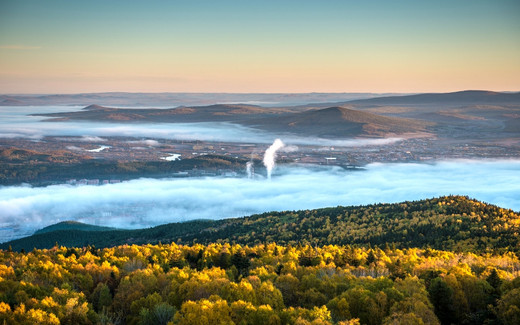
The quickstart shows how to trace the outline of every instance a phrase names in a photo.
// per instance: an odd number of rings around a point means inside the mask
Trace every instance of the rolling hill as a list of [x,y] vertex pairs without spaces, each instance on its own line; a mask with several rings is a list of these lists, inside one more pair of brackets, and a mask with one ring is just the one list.
[[520,227],[520,214],[496,206],[459,196],[449,196],[419,201],[390,204],[328,208],[312,210],[273,212],[248,217],[219,220],[199,220],[181,223],[173,223],[146,229],[128,230],[103,230],[96,228],[92,231],[82,224],[79,228],[65,229],[61,226],[46,229],[53,231],[38,232],[32,236],[0,244],[1,250],[10,247],[15,250],[53,247],[55,243],[69,247],[80,247],[93,245],[99,248],[127,244],[166,243],[173,242],[187,244],[225,242],[251,245],[266,242],[275,242],[282,245],[296,245],[303,243],[321,246],[331,244],[343,245],[352,244],[364,246],[371,245],[395,245],[402,248],[411,247],[428,247],[447,250],[460,250],[478,252],[495,251],[502,252],[507,251],[520,252],[520,240],[518,234]]
[[345,102],[340,104],[350,105],[355,109],[361,111],[389,117],[405,118],[420,121],[427,121],[435,125],[428,129],[440,139],[486,140],[495,139],[504,139],[518,137],[520,129],[516,127],[520,122],[520,93],[503,93],[487,91],[463,91],[451,93],[422,94],[403,96],[382,97]]
[[412,95],[379,97],[340,102],[333,105],[323,103],[289,107],[265,107],[241,104],[218,104],[203,106],[184,106],[168,109],[146,108],[135,109],[107,107],[94,104],[87,106],[82,111],[45,114],[49,121],[84,120],[93,121],[130,122],[189,123],[206,122],[229,122],[242,124],[266,131],[281,133],[290,133],[301,136],[340,137],[385,137],[408,133],[432,133],[442,136],[469,138],[479,134],[494,137],[505,132],[505,136],[518,133],[506,122],[517,117],[520,107],[520,93],[505,93],[486,91],[462,91],[450,93],[429,93]]
[[41,229],[35,232],[35,234],[43,234],[58,231],[68,231],[72,230],[89,231],[107,231],[118,230],[115,228],[92,225],[74,221],[64,221]]
[[255,118],[286,113],[291,110],[287,109],[268,109],[252,105],[238,105],[218,104],[205,106],[189,107],[185,106],[181,107],[165,109],[149,108],[136,109],[107,107],[93,104],[87,106],[80,111],[73,112],[42,114],[42,116],[51,117],[50,121],[82,120],[95,121],[126,122],[130,121],[141,122],[172,123],[209,122],[235,122],[245,120],[254,116]]
[[271,131],[282,132],[286,132],[323,137],[343,137],[374,136],[383,137],[392,134],[401,134],[419,132],[423,132],[427,130],[427,126],[432,125],[432,123],[416,120],[393,117],[388,117],[360,111],[345,107],[330,107],[325,109],[313,110],[274,117],[271,117],[250,122],[253,127]]
[[426,131],[426,127],[433,124],[423,121],[383,116],[355,110],[345,107],[330,107],[323,109],[311,109],[307,110],[284,108],[268,109],[257,106],[245,105],[215,105],[196,107],[182,107],[170,109],[128,109],[112,108],[95,105],[90,105],[79,111],[75,112],[46,114],[43,116],[52,117],[51,121],[82,120],[120,122],[151,122],[174,123],[213,122],[234,122],[267,131],[282,133],[289,133],[306,136],[337,137],[375,136],[380,137],[391,135]]
[[491,105],[520,104],[520,92],[509,93],[475,90],[462,91],[447,93],[428,93],[400,96],[390,96],[356,100],[344,102],[358,106],[379,105],[401,105],[424,106],[435,106],[433,107],[446,106]]
[[518,136],[520,130],[515,127],[520,119],[520,93],[506,93],[486,91],[461,91],[450,93],[430,93],[401,96],[389,96],[330,103],[322,103],[288,107],[265,107],[241,104],[218,104],[203,106],[184,106],[168,109],[146,108],[135,109],[106,107],[98,105],[88,105],[82,111],[45,114],[52,121],[84,120],[89,121],[170,123],[230,122],[280,134],[291,134],[299,136],[333,138],[358,137],[391,137],[397,135],[431,135],[441,139],[460,140],[504,139]]
[[98,102],[101,105],[117,107],[169,107],[181,105],[188,106],[198,106],[219,103],[255,103],[268,106],[284,105],[299,105],[303,103],[326,102],[335,102],[386,95],[392,94],[360,93],[196,93],[192,92],[188,93],[177,92],[155,93],[121,92],[107,92],[101,93],[57,94],[38,95],[34,94],[0,95],[0,106],[35,106],[66,105],[83,106]]

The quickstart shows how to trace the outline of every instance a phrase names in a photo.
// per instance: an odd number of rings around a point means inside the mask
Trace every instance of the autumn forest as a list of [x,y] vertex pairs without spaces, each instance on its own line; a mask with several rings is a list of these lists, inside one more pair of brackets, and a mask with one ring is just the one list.
[[[9,324],[350,324],[520,324],[520,261],[518,257],[518,214],[463,197],[444,197],[438,199],[394,205],[325,209],[264,215],[232,221],[236,236],[228,235],[232,242],[217,238],[218,229],[202,230],[197,239],[184,237],[176,242],[134,245],[128,244],[99,248],[89,245],[74,248],[56,243],[53,248],[15,251],[10,247],[0,252],[0,321]],[[402,222],[413,235],[421,225],[413,220],[419,215],[444,216],[438,219],[439,227],[430,227],[446,238],[444,245],[430,240],[426,230],[421,238],[414,240],[399,230]],[[390,223],[399,236],[392,239],[377,237],[369,215],[376,216],[381,226]],[[352,230],[351,243],[335,243],[325,235],[331,232],[338,240],[342,238],[340,231]],[[334,211],[340,211],[345,222],[340,229],[330,225],[332,220],[338,221]],[[290,229],[303,233],[301,241],[292,240],[295,235]],[[275,220],[279,223],[277,227],[265,225]],[[466,228],[467,220],[473,220],[473,227]],[[450,230],[462,235],[452,238]],[[354,228],[353,223],[366,226]]]

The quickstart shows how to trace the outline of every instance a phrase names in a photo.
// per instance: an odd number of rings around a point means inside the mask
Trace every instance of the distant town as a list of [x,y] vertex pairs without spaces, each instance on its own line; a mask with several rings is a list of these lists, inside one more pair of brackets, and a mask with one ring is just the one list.
[[[106,137],[97,142],[85,142],[81,137],[46,137],[38,141],[17,138],[13,139],[6,138],[0,139],[0,148],[16,148],[36,153],[23,163],[35,165],[57,162],[68,164],[77,164],[91,161],[98,162],[110,161],[119,163],[148,162],[169,162],[173,163],[205,156],[222,157],[244,161],[243,164],[223,165],[202,168],[196,165],[183,167],[167,174],[157,175],[163,177],[205,177],[209,176],[238,177],[247,176],[245,161],[253,161],[253,172],[261,175],[266,172],[261,163],[264,152],[269,144],[171,140],[167,139],[139,139],[123,137]],[[520,146],[515,142],[501,141],[442,141],[428,137],[389,140],[383,144],[373,145],[326,146],[322,145],[293,145],[289,143],[285,149],[278,152],[277,160],[279,164],[294,164],[326,166],[338,166],[348,169],[355,169],[371,163],[427,162],[450,159],[504,159],[520,157]],[[67,184],[80,186],[85,185],[92,186],[117,183],[127,179],[117,173],[110,175],[80,177],[63,175],[62,180],[50,181],[45,184],[63,183],[65,178]],[[5,160],[17,157],[1,157]],[[44,154],[45,160],[41,159]]]

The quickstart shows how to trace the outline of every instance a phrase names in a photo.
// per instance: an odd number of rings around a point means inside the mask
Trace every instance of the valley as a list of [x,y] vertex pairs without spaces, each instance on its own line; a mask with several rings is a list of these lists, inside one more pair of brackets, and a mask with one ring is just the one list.
[[0,325],[520,325],[520,0],[427,1],[114,1],[0,0]]

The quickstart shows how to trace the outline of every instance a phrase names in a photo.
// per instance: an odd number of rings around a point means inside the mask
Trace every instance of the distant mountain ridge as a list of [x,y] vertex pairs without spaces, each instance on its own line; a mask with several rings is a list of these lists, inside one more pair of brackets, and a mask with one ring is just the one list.
[[172,123],[207,122],[234,122],[263,130],[281,133],[291,133],[308,136],[333,137],[356,137],[360,136],[369,137],[383,137],[389,134],[400,134],[426,131],[426,127],[433,124],[427,122],[396,117],[388,117],[366,112],[354,110],[350,107],[330,107],[323,109],[299,110],[295,111],[288,108],[275,108],[268,109],[252,105],[241,105],[218,104],[209,106],[189,107],[183,107],[168,109],[130,109],[112,108],[95,105],[90,105],[77,112],[43,114],[43,116],[52,117],[54,121],[77,120],[105,121],[120,122],[126,121]]
[[380,97],[348,101],[347,103],[357,105],[372,105],[376,104],[391,105],[431,105],[448,104],[455,105],[510,104],[520,104],[520,92],[509,93],[477,90],[467,90],[448,93],[426,93],[411,95],[400,96]]
[[225,242],[249,245],[265,242],[275,242],[282,245],[295,245],[305,243],[321,246],[331,244],[343,245],[352,244],[365,246],[394,244],[398,247],[428,247],[447,250],[468,250],[474,252],[497,251],[503,252],[507,251],[520,252],[520,239],[517,234],[520,230],[520,214],[516,212],[461,196],[448,196],[437,198],[391,204],[376,204],[364,206],[339,207],[310,210],[271,212],[248,217],[219,220],[198,220],[181,223],[173,223],[146,229],[128,230],[100,230],[97,226],[92,230],[85,230],[86,225],[68,224],[60,224],[45,228],[52,231],[38,232],[31,236],[0,244],[0,249],[6,249],[10,246],[15,250],[53,247],[55,243],[69,247],[80,247],[93,245],[99,248],[126,244],[167,243],[173,242],[187,244]]
[[184,106],[173,108],[162,109],[154,108],[122,108],[108,107],[94,104],[84,107],[81,111],[60,113],[52,113],[39,115],[54,118],[50,121],[82,120],[95,121],[110,121],[114,122],[123,121],[151,122],[166,123],[214,122],[217,121],[236,122],[249,118],[250,115],[259,116],[267,116],[277,114],[286,113],[287,109],[268,109],[253,105],[225,104],[217,104],[205,106],[188,107]]
[[155,107],[190,106],[201,106],[218,103],[234,103],[257,104],[264,106],[291,106],[317,102],[334,102],[373,97],[394,95],[390,93],[294,93],[187,93],[177,92],[155,93],[123,92],[105,92],[100,93],[58,94],[8,94],[0,95],[0,106],[35,106],[64,105],[85,106],[95,102],[103,106],[124,107]]
[[346,137],[369,136],[377,136],[384,137],[390,133],[395,134],[401,134],[426,131],[426,127],[433,124],[417,120],[394,117],[388,117],[367,112],[360,111],[345,107],[336,107],[321,109],[302,112],[252,121],[252,125],[263,129],[275,131],[284,130],[291,132],[311,135],[323,137]]
[[282,135],[287,134],[308,137],[337,138],[370,137],[382,138],[399,136],[414,137],[430,136],[439,138],[460,139],[491,139],[517,137],[520,132],[520,93],[506,93],[468,90],[450,93],[430,93],[400,96],[391,96],[352,100],[334,103],[324,103],[285,107],[264,107],[246,104],[215,104],[203,106],[182,106],[168,109],[146,108],[135,109],[107,107],[94,104],[86,107],[80,111],[60,113],[42,114],[52,121],[82,120],[89,121],[167,123],[230,122]]

